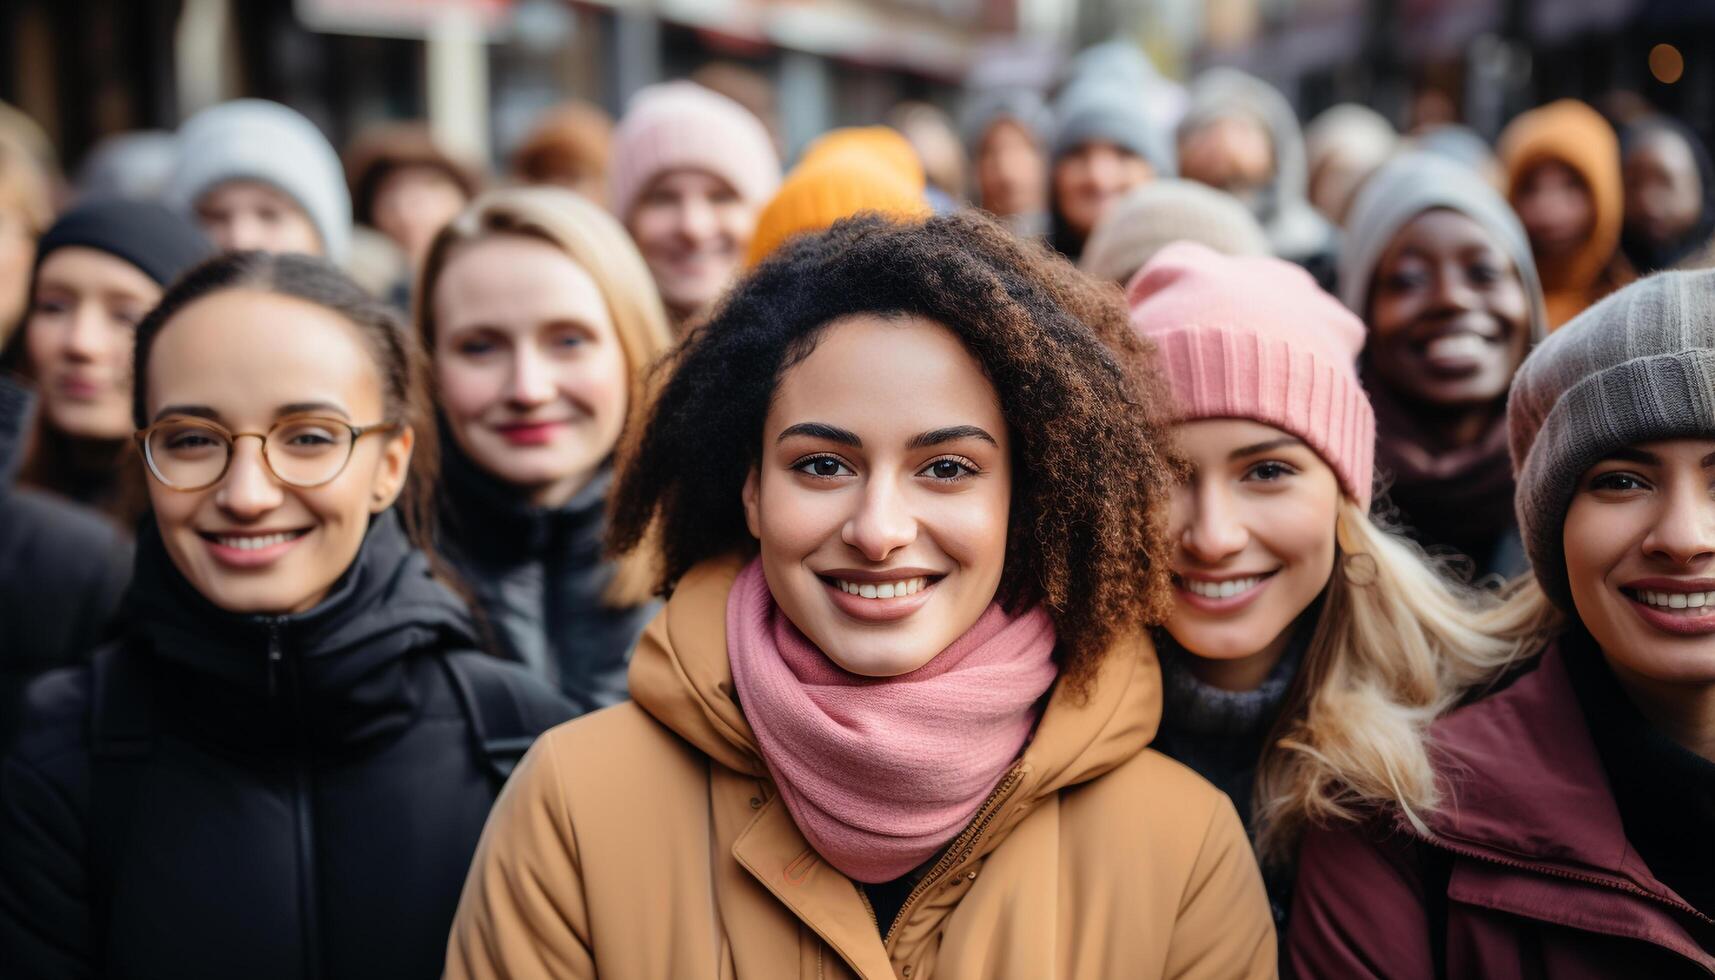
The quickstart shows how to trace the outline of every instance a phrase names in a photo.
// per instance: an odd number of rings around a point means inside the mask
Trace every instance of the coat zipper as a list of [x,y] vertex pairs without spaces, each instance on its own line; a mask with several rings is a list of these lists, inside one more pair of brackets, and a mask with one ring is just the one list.
[[311,802],[311,768],[308,748],[304,738],[304,716],[301,678],[296,662],[286,661],[281,636],[283,618],[273,618],[269,624],[269,678],[271,695],[277,690],[277,672],[283,668],[287,673],[290,698],[290,724],[293,738],[294,806],[297,833],[296,850],[300,889],[299,905],[302,928],[305,977],[315,980],[322,975],[314,846],[313,809]]
[[[1424,840],[1431,845],[1461,856],[1508,868],[1596,886],[1646,899],[1682,913],[1688,914],[1705,924],[1715,925],[1715,920],[1687,904],[1651,892],[1629,882],[1569,871],[1496,856],[1477,849],[1456,844],[1443,836],[1437,835]],[[1651,943],[1670,952],[1679,952],[1659,943]],[[1705,966],[1705,972],[1715,973]]]
[[[978,816],[969,827],[956,838],[943,855],[908,894],[882,938],[890,957],[892,952],[891,941],[899,924],[904,921],[915,902],[949,869],[961,861],[961,856],[972,848],[1000,810],[1001,806],[1021,782],[1024,775],[1024,766],[1021,762],[1012,768],[978,810]],[[872,908],[870,912],[873,921],[876,917]]]

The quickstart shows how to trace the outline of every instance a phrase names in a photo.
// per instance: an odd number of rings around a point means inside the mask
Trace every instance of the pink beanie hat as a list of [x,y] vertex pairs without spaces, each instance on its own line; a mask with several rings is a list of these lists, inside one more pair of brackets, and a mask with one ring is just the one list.
[[1127,295],[1133,329],[1158,348],[1160,366],[1170,383],[1180,419],[1245,418],[1268,424],[1300,437],[1332,467],[1346,493],[1367,510],[1371,501],[1375,435],[1375,414],[1357,376],[1356,361],[1365,341],[1365,325],[1299,267],[1272,257],[1228,257],[1200,244],[1179,241],[1163,249],[1129,281]]
[[742,199],[760,208],[772,196],[781,179],[781,165],[771,138],[760,120],[734,100],[692,82],[676,81],[645,87],[634,96],[616,130],[609,168],[609,207],[624,223],[641,195],[655,178],[669,170],[694,169],[709,172],[725,180]]

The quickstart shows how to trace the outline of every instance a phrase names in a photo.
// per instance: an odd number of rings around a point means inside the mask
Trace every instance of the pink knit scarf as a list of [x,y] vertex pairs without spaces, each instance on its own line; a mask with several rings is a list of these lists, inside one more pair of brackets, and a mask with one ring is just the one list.
[[1038,702],[1058,675],[1052,656],[1056,638],[1050,617],[1040,607],[1013,617],[993,603],[966,633],[917,671],[887,679],[848,674],[819,650],[778,610],[758,559],[741,571],[729,595],[726,616],[728,654],[739,700],[764,759],[797,826],[820,855],[847,877],[866,883],[890,882],[920,865],[963,830],[1021,752],[1037,722]]

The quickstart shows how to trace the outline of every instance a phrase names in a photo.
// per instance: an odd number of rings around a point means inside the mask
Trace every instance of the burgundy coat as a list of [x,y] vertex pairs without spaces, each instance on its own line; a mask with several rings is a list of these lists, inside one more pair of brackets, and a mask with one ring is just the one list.
[[1709,977],[1715,974],[1715,959],[1697,942],[1715,939],[1715,924],[1654,877],[1626,838],[1618,808],[1559,650],[1551,646],[1535,669],[1501,692],[1451,714],[1433,726],[1438,768],[1451,788],[1445,807],[1425,817],[1431,834],[1418,834],[1396,815],[1369,826],[1312,830],[1303,841],[1284,964],[1298,978],[1516,978]]

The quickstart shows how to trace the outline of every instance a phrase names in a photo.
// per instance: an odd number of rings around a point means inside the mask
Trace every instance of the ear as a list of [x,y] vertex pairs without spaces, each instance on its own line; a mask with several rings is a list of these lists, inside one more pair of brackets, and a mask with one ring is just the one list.
[[385,443],[373,480],[370,509],[372,514],[380,514],[392,506],[401,492],[408,476],[415,443],[414,430],[409,426],[404,426]]
[[754,538],[760,539],[760,476],[758,468],[753,465],[749,470],[741,492],[741,496],[746,518],[747,528]]

